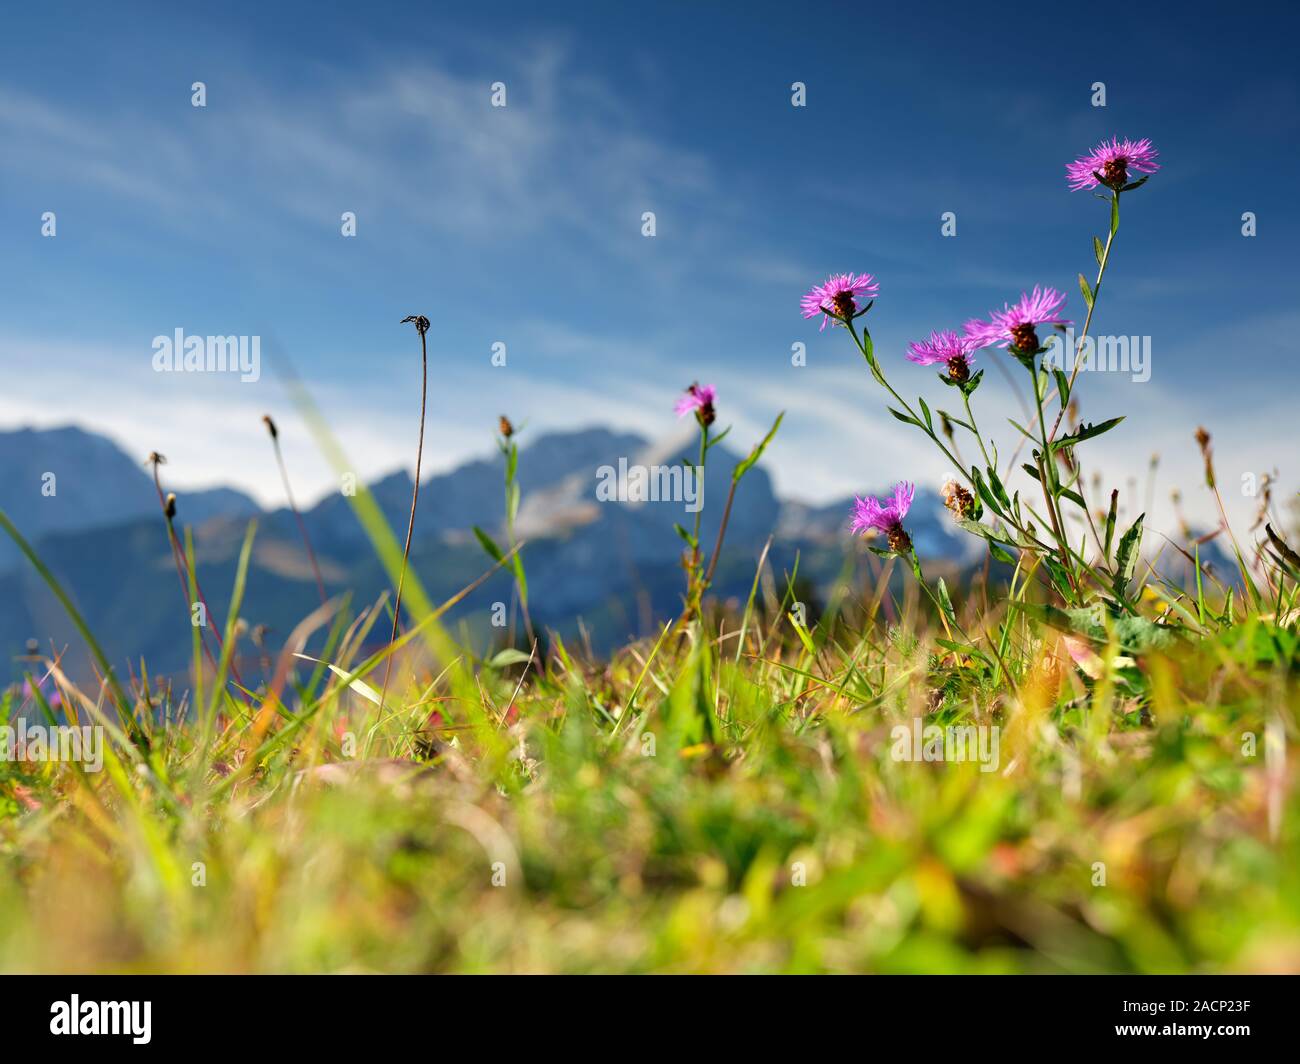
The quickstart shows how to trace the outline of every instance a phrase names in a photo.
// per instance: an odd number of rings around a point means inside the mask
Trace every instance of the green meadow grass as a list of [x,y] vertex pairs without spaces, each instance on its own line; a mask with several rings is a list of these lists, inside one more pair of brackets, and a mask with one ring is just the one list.
[[[1149,621],[1180,611],[1197,621],[1166,646],[1134,651],[1121,631],[1074,638],[1078,666],[1024,572],[1014,589],[973,587],[948,620],[912,583],[899,601],[883,582],[844,587],[809,629],[775,574],[760,564],[748,604],[704,614],[597,661],[552,636],[544,654],[456,643],[410,573],[405,597],[414,619],[395,652],[387,705],[376,704],[387,651],[363,657],[391,622],[382,602],[354,614],[337,601],[306,620],[264,684],[243,691],[227,672],[253,530],[249,530],[217,669],[197,650],[189,684],[162,685],[142,667],[111,675],[88,630],[82,633],[104,683],[77,686],[49,658],[29,666],[34,682],[50,672],[71,717],[108,732],[104,770],[89,774],[75,764],[0,763],[0,970],[10,972],[1176,972],[1300,970],[1300,818],[1292,766],[1297,720],[1296,586],[1281,575],[1274,599],[1245,608],[1152,584],[1139,600]],[[999,765],[895,760],[893,727],[923,722],[1000,728]],[[391,572],[402,559],[361,495],[357,506]],[[47,703],[10,691],[0,717],[40,719]],[[297,638],[324,637],[326,664],[291,655]],[[0,519],[53,589],[59,585],[5,517]]]

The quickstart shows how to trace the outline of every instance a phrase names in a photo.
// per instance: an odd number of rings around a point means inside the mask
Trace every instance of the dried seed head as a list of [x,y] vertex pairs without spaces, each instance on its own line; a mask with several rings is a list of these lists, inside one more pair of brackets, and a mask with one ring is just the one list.
[[412,315],[402,319],[401,324],[409,323],[414,324],[417,330],[422,337],[426,334],[430,326],[429,319],[422,315]]
[[940,410],[941,429],[944,436],[951,442],[954,440],[954,427],[948,415]]
[[1212,457],[1212,451],[1210,446],[1211,438],[1207,430],[1203,427],[1198,427],[1194,436],[1200,449],[1204,462],[1206,483],[1211,489],[1215,488],[1215,476]]
[[167,463],[167,461],[164,455],[156,451],[150,452],[145,461],[145,465],[151,465],[155,466]]
[[278,431],[274,421],[269,414],[263,415],[262,419],[268,430],[272,439],[278,438]]
[[974,505],[974,498],[972,493],[954,479],[950,478],[941,485],[941,495],[945,505],[958,519],[966,519],[972,516]]
[[166,497],[165,504],[165,515],[169,521],[175,518],[177,506],[177,499],[175,493],[169,492]]

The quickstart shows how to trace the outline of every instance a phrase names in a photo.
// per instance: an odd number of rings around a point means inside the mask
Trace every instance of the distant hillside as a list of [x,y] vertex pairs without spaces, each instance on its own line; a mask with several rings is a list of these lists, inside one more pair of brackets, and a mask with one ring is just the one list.
[[[159,505],[152,479],[142,463],[144,456],[131,458],[109,439],[72,426],[59,428],[0,431],[0,505],[29,540],[57,532],[73,532],[108,527],[159,514]],[[186,493],[187,519],[200,522],[217,515],[247,516],[259,510],[253,499],[229,487]],[[13,564],[20,556],[8,538],[0,536],[0,569]]]
[[[77,429],[0,433],[5,508],[70,591],[115,662],[145,658],[156,672],[184,668],[189,654],[188,619],[150,478],[141,465],[104,439]],[[688,434],[657,442],[598,427],[523,440],[519,465],[522,499],[517,532],[525,540],[532,615],[537,625],[571,633],[581,616],[593,641],[606,646],[647,631],[680,607],[682,543],[672,525],[693,520],[681,502],[616,502],[597,499],[598,470],[603,466],[679,464],[691,450]],[[823,508],[779,501],[761,464],[745,478],[738,491],[715,584],[719,595],[742,597],[748,593],[758,555],[770,534],[776,537],[769,557],[779,579],[798,559],[801,580],[828,587],[845,564],[849,499]],[[496,454],[428,478],[422,486],[411,564],[435,600],[451,597],[489,565],[470,529],[477,524],[501,538],[504,512],[502,459]],[[250,625],[268,624],[275,646],[318,603],[314,582],[291,512],[261,513],[243,613]],[[224,618],[239,545],[255,503],[237,491],[179,493],[179,518],[194,529],[200,582],[215,613]],[[356,605],[373,601],[390,585],[346,497],[329,497],[304,514],[330,593],[350,591]],[[28,638],[52,639],[84,658],[75,631],[27,564],[0,567],[0,652],[12,659]],[[922,554],[964,562],[979,545],[954,529],[936,495],[919,492],[908,526]],[[723,444],[711,451],[705,485],[702,542],[712,545],[737,454]],[[369,486],[393,528],[404,530],[410,499],[410,477],[399,471]],[[494,601],[512,601],[509,576],[499,573],[461,605],[454,618],[482,625]],[[40,472],[57,472],[57,496],[40,497]]]

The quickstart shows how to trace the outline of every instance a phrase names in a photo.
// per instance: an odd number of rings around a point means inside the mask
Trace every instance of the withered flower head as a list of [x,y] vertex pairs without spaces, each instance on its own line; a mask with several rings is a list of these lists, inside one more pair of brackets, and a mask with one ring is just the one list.
[[954,442],[955,431],[952,422],[947,414],[942,411],[939,411],[941,422],[941,429],[944,435],[950,442]]
[[262,420],[266,426],[272,438],[274,439],[278,438],[278,431],[274,421],[269,414],[263,415]]
[[422,337],[426,334],[430,326],[430,322],[428,318],[422,315],[412,315],[402,319],[401,324],[409,323],[414,324],[417,330]]
[[499,422],[499,429],[500,433],[504,438],[508,439],[512,437],[515,431],[514,426],[506,415],[500,415]]
[[972,516],[975,501],[971,492],[953,478],[948,478],[941,487],[941,494],[945,505],[958,519],[966,519]]
[[1206,483],[1212,490],[1215,486],[1215,476],[1213,464],[1212,451],[1210,446],[1211,438],[1207,430],[1203,427],[1199,427],[1194,434],[1204,460]]
[[175,516],[177,507],[177,499],[174,492],[169,492],[166,497],[165,504],[165,514],[168,520],[172,520]]
[[164,455],[156,451],[150,452],[145,461],[145,465],[156,465],[166,464],[167,461]]

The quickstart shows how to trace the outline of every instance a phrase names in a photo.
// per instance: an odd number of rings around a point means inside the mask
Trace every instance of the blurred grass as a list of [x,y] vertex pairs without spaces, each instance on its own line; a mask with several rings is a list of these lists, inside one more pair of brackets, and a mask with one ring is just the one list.
[[[1195,602],[1206,634],[1134,656],[1098,642],[1087,670],[1075,666],[1064,641],[1015,602],[969,595],[959,611],[963,631],[994,634],[1000,661],[930,628],[914,590],[882,620],[878,586],[848,590],[814,623],[796,624],[766,578],[743,609],[710,611],[686,631],[636,643],[605,660],[588,660],[554,637],[536,655],[454,645],[423,602],[397,654],[388,706],[378,707],[373,674],[387,655],[362,650],[383,603],[350,617],[335,602],[310,624],[331,626],[328,668],[283,653],[283,683],[245,692],[210,675],[186,693],[137,677],[81,691],[48,659],[32,666],[80,717],[114,725],[104,772],[83,773],[78,765],[0,763],[0,970],[130,972],[1155,972],[1300,970],[1300,816],[1289,758],[1297,727],[1294,589],[1279,593],[1276,611],[1230,617]],[[1000,767],[893,760],[890,728],[913,719],[1000,727]],[[15,688],[0,703],[4,721],[40,718],[38,705]]]

